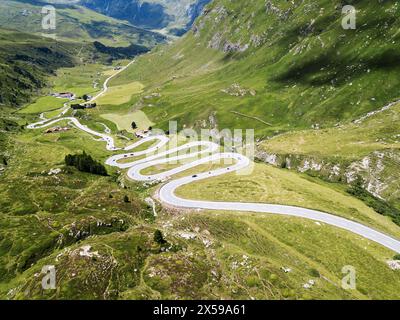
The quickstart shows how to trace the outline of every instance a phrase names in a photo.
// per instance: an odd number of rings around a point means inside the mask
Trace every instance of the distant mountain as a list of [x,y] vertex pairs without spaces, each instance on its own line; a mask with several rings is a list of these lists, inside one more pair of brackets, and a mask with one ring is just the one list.
[[91,9],[111,17],[128,21],[134,25],[148,29],[163,30],[175,35],[181,35],[186,32],[190,28],[194,21],[201,13],[203,9],[211,0],[81,0],[80,4],[85,6]]
[[193,24],[197,18],[198,17],[201,15],[204,9],[204,7],[212,0],[197,0],[189,6],[189,8],[187,12],[188,16],[190,19],[186,26],[189,29]]
[[91,42],[98,41],[106,45],[113,46],[128,46],[132,44],[141,45],[150,48],[159,43],[165,41],[165,36],[155,32],[136,27],[127,22],[112,18],[78,5],[76,0],[2,0],[0,3],[0,28],[16,29],[15,30],[43,35],[48,33],[42,29],[42,7],[47,4],[51,4],[55,6],[57,20],[56,29],[48,34],[54,34],[60,40],[70,40],[82,42]]

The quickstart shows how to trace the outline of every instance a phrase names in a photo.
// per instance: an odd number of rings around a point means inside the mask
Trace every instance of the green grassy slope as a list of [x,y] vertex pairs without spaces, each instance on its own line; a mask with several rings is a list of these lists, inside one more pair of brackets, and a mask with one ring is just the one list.
[[[154,192],[155,187],[148,189],[139,184],[126,181],[122,172],[116,184],[113,171],[109,179],[65,169],[63,159],[66,154],[85,150],[101,162],[107,157],[103,143],[94,141],[90,136],[77,130],[51,135],[43,135],[42,130],[26,131],[9,135],[8,163],[1,177],[1,206],[3,210],[0,220],[2,226],[0,234],[0,296],[9,299],[99,299],[187,298],[218,299],[369,299],[398,298],[398,273],[387,266],[386,261],[392,259],[393,253],[375,244],[343,231],[310,221],[265,215],[195,212],[178,214],[157,207],[158,217],[154,219],[149,208],[140,201]],[[231,180],[226,181],[236,198],[246,195],[250,199],[262,193],[271,202],[269,188],[276,188],[276,180],[280,181],[279,190],[297,204],[323,209],[353,217],[394,235],[398,234],[398,228],[387,219],[374,214],[372,210],[327,184],[320,186],[317,180],[309,181],[292,173],[259,165],[265,178],[255,185],[248,178],[233,184]],[[41,267],[50,264],[56,266],[59,291],[41,291]],[[357,271],[357,291],[347,291],[340,288],[343,265],[353,265]],[[153,234],[156,229],[161,229],[167,240],[176,246],[172,252],[163,252],[153,240]],[[98,130],[95,114],[88,113],[84,123]],[[80,256],[85,244],[98,254],[93,258]],[[206,182],[190,195],[210,192]],[[49,175],[49,170],[62,167],[61,174]],[[310,290],[302,287],[311,280],[316,283]],[[182,238],[187,233],[196,235],[192,241]],[[126,194],[132,201],[128,204],[122,200]],[[323,200],[332,198],[338,201],[327,203]],[[225,190],[220,185],[225,181],[219,181],[218,190]],[[291,268],[291,272],[285,273],[282,268]],[[25,119],[16,118],[17,122],[24,123]],[[261,178],[261,170],[254,173]],[[92,80],[87,78],[87,86]]]
[[34,0],[5,0],[0,3],[0,26],[18,30],[24,32],[30,32],[42,35],[51,34],[55,34],[58,39],[80,42],[80,43],[98,41],[110,46],[127,46],[133,43],[148,47],[152,47],[157,44],[164,41],[164,36],[156,33],[137,28],[126,22],[120,21],[103,15],[83,7],[72,4],[68,5],[64,4],[52,4],[56,9],[56,30],[47,31],[42,29],[42,7],[47,3]]
[[[158,218],[153,218],[151,209],[141,201],[152,194],[157,186],[150,188],[126,180],[125,173],[119,174],[109,167],[111,177],[97,177],[64,167],[64,155],[84,150],[101,162],[111,154],[104,151],[104,143],[95,141],[90,136],[75,129],[62,133],[45,135],[42,130],[20,130],[18,125],[33,120],[32,115],[19,114],[14,115],[16,125],[8,128],[16,133],[8,133],[7,164],[0,178],[0,226],[0,297],[6,299],[196,299],[397,299],[399,290],[399,273],[390,269],[386,262],[393,258],[394,253],[364,239],[328,226],[298,219],[266,215],[198,212],[179,213],[157,206]],[[249,197],[256,196],[280,181],[279,187],[283,194],[288,195],[298,204],[331,210],[337,206],[337,202],[324,203],[324,199],[341,197],[339,214],[354,216],[364,222],[395,235],[400,231],[387,219],[379,216],[359,202],[326,184],[321,187],[318,181],[309,181],[293,173],[258,165],[263,171],[263,183],[256,186],[244,178],[236,183],[226,182],[237,197],[245,194]],[[44,265],[55,265],[58,279],[56,291],[42,291],[40,271]],[[348,291],[341,289],[342,267],[350,264],[357,269],[357,291]],[[155,229],[160,229],[169,243],[174,245],[171,250],[162,250],[153,239]],[[95,122],[99,119],[94,111],[83,114],[83,123],[97,130],[103,129]],[[76,78],[75,69],[63,69],[60,75],[61,79]],[[81,77],[81,85],[88,88],[92,81],[91,77]],[[93,257],[85,257],[80,254],[88,244]],[[309,290],[303,286],[311,280],[316,283]],[[62,168],[59,174],[49,174],[50,169]],[[198,190],[211,191],[204,185],[200,185]],[[65,81],[67,90],[75,81]],[[130,204],[123,200],[125,194],[130,198]],[[117,128],[107,123],[114,132]],[[193,239],[186,240],[188,232]],[[306,184],[307,188],[303,190],[299,187]]]
[[[2,213],[0,217],[0,297],[8,299],[196,299],[392,299],[398,298],[400,274],[387,266],[386,261],[392,259],[393,253],[371,242],[343,231],[328,226],[293,218],[243,213],[225,213],[191,212],[181,214],[157,207],[158,218],[152,217],[150,208],[141,201],[153,191],[139,184],[125,181],[123,176],[99,177],[64,168],[63,159],[66,154],[85,150],[99,160],[105,159],[104,145],[91,139],[88,135],[77,130],[46,136],[39,130],[9,135],[10,141],[8,164],[0,182]],[[56,265],[58,290],[42,291],[40,271],[44,265]],[[350,264],[357,269],[357,290],[349,291],[341,289],[342,267]],[[155,229],[160,229],[169,243],[174,245],[173,250],[165,251],[153,241]],[[362,204],[350,199],[341,206],[351,212],[353,206],[362,209]],[[286,192],[294,193],[288,181],[296,175],[283,172],[279,175],[287,176]],[[85,257],[80,254],[88,244],[93,257]],[[49,170],[61,167],[62,173],[49,175]],[[300,196],[311,202],[313,195],[305,192]],[[309,290],[303,287],[312,279],[316,284]],[[131,203],[123,202],[124,195],[128,195]],[[327,186],[317,192],[323,195]],[[193,240],[184,239],[189,233]],[[289,274],[284,272],[284,268],[290,268]]]
[[378,150],[382,151],[400,148],[398,133],[398,124],[400,116],[400,103],[385,111],[370,117],[359,123],[350,123],[337,127],[318,130],[310,130],[298,131],[280,135],[272,139],[265,141],[262,145],[274,152],[298,155],[312,154],[316,156],[324,157],[328,157],[332,155],[348,159],[349,161],[356,160]]
[[14,31],[0,29],[0,44],[2,48],[0,55],[0,104],[11,106],[15,106],[28,101],[31,95],[38,94],[38,89],[42,88],[46,83],[46,77],[60,67],[72,67],[76,62],[74,55],[80,49],[76,46],[63,43],[58,43],[54,41]]
[[400,159],[400,140],[398,123],[400,114],[400,104],[395,104],[391,108],[375,114],[359,122],[347,124],[338,127],[319,130],[308,130],[296,131],[280,135],[260,143],[258,157],[263,160],[274,159],[274,164],[320,176],[331,181],[339,181],[347,183],[354,183],[358,177],[362,178],[363,186],[371,193],[386,200],[395,207],[400,208],[400,175],[399,171]]
[[[164,124],[171,119],[179,119],[181,124],[198,126],[204,119],[209,127],[209,116],[215,117],[219,128],[255,128],[258,136],[263,137],[298,128],[309,128],[314,124],[329,126],[354,119],[367,112],[378,109],[398,97],[399,77],[399,35],[398,5],[392,1],[381,3],[374,1],[349,1],[358,9],[356,30],[343,30],[341,26],[341,1],[319,1],[309,0],[293,3],[281,0],[268,1],[252,0],[243,5],[239,2],[219,0],[213,2],[195,24],[192,31],[183,39],[143,57],[125,74],[115,81],[139,80],[148,86],[148,92],[159,91],[163,97],[157,100],[154,107],[145,107],[144,111],[148,114],[153,122]],[[262,122],[247,117],[258,117]]]

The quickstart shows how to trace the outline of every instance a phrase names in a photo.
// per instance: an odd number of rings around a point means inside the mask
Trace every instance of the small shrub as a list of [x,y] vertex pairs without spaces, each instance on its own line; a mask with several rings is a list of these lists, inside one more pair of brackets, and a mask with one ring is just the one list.
[[261,283],[260,279],[256,276],[248,276],[246,279],[246,285],[249,287],[258,287],[262,284]]
[[312,269],[311,268],[309,272],[310,276],[311,276],[315,278],[319,278],[320,276],[320,275],[319,271],[313,268]]
[[162,245],[166,244],[167,242],[164,238],[162,232],[160,230],[156,230],[154,233],[154,240],[157,244]]

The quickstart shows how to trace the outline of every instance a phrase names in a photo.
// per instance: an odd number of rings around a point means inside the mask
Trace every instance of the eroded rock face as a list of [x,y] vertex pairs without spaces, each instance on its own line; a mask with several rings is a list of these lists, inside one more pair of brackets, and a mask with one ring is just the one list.
[[347,184],[351,184],[359,178],[362,178],[365,189],[373,195],[384,200],[399,199],[400,195],[399,187],[400,181],[400,172],[395,168],[400,161],[400,154],[396,150],[376,151],[365,157],[357,161],[339,163],[332,160],[322,159],[305,155],[284,155],[276,154],[263,150],[258,150],[256,154],[257,159],[274,166],[281,167],[304,173],[311,173],[333,182],[342,182]]

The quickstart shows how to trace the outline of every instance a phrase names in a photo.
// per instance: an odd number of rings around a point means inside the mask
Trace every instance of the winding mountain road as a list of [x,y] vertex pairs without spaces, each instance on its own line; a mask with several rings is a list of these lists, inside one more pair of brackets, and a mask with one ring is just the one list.
[[109,81],[125,70],[131,65],[135,62],[135,60],[131,60],[127,65],[123,67],[115,73],[106,79],[104,83],[103,84],[103,90],[91,99],[89,102],[90,103],[94,102],[96,100],[107,92],[109,88],[108,85]]
[[[400,241],[374,229],[338,216],[314,210],[291,206],[255,203],[202,201],[179,198],[175,193],[176,189],[187,184],[233,172],[246,168],[250,163],[249,158],[237,153],[218,153],[219,145],[206,141],[197,141],[188,143],[179,147],[157,153],[157,151],[169,143],[169,138],[161,135],[148,137],[124,148],[117,148],[112,137],[106,134],[97,132],[80,123],[78,119],[71,117],[62,117],[45,122],[41,121],[27,127],[31,129],[43,128],[65,120],[69,121],[82,131],[95,136],[106,142],[106,148],[110,151],[130,151],[145,143],[152,141],[158,142],[151,147],[143,151],[126,153],[113,156],[106,160],[106,165],[117,167],[121,169],[128,169],[128,177],[137,181],[161,181],[168,180],[174,175],[200,165],[223,159],[233,160],[234,164],[228,167],[168,181],[159,191],[159,198],[163,203],[182,208],[251,212],[266,213],[293,216],[312,220],[328,224],[351,232],[380,244],[400,254]],[[196,156],[212,154],[162,173],[151,175],[144,175],[140,172],[149,167],[192,158]],[[120,160],[147,155],[144,159],[133,161],[129,163],[120,163]],[[173,156],[169,156],[198,147],[199,151]]]
[[[266,213],[298,217],[313,220],[346,230],[370,240],[396,252],[400,254],[400,241],[374,229],[350,220],[324,212],[291,206],[257,203],[200,201],[180,198],[175,193],[176,189],[187,184],[241,170],[250,165],[250,159],[238,153],[219,153],[220,146],[212,142],[206,141],[196,141],[165,151],[160,149],[168,144],[169,138],[162,135],[150,136],[124,148],[117,148],[114,141],[113,137],[107,134],[97,132],[80,123],[78,119],[71,117],[63,117],[67,111],[63,110],[60,115],[52,119],[44,119],[27,127],[29,129],[40,129],[54,124],[61,121],[68,121],[79,129],[106,142],[106,149],[110,151],[131,151],[145,143],[153,141],[157,143],[143,151],[125,153],[113,156],[106,160],[107,165],[123,169],[128,169],[128,177],[137,181],[169,181],[159,189],[159,197],[162,203],[181,208],[248,212]],[[230,166],[177,179],[172,179],[171,177],[186,170],[193,168],[199,165],[223,159],[227,159],[235,163]],[[157,165],[167,164],[172,161],[189,160],[196,156],[203,156],[195,160],[162,173],[151,175],[144,175],[140,173],[145,169]],[[139,156],[145,156],[144,159],[123,163],[119,161]],[[105,93],[108,89],[107,83],[115,74],[106,80],[103,90],[93,100]],[[117,73],[121,72],[129,66],[129,64]],[[192,152],[182,152],[188,149]]]

